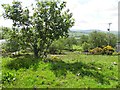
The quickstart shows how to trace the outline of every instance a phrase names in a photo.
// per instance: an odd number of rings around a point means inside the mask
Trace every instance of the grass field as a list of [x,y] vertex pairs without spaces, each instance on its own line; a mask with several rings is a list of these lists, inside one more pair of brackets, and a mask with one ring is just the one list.
[[40,59],[36,59],[29,55],[11,58],[10,57],[2,58],[2,77],[3,83],[2,87],[7,88],[52,88],[114,88],[118,87],[118,56],[111,56],[103,55],[105,56],[99,55],[82,55],[78,53],[73,53],[68,53],[65,55],[49,55],[49,57],[48,59],[43,61]]

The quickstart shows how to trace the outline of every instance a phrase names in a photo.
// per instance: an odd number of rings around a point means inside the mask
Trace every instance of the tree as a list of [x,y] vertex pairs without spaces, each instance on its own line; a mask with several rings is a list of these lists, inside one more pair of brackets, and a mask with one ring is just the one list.
[[115,47],[117,42],[117,36],[114,34],[110,33],[108,39],[107,37],[107,41],[108,41],[110,46]]
[[64,41],[65,49],[70,50],[74,49],[73,48],[73,45],[77,45],[77,40],[73,37],[67,37],[69,38],[65,38]]
[[[32,49],[35,57],[42,57],[47,56],[47,53],[49,48],[53,41],[58,39],[61,37],[66,37],[68,36],[68,32],[69,28],[73,26],[74,24],[74,20],[72,17],[72,13],[69,12],[69,9],[65,11],[66,3],[67,2],[51,1],[41,1],[37,0],[34,8],[32,5],[32,11],[31,11],[26,7],[27,8],[22,8],[21,2],[15,1],[12,2],[12,5],[6,4],[1,5],[3,6],[5,12],[3,13],[3,17],[7,19],[11,19],[13,21],[12,30],[10,31],[8,31],[12,34],[10,38],[13,40],[17,40],[17,43],[19,43],[20,47],[28,47]],[[32,12],[34,13],[31,13]]]
[[106,46],[108,44],[107,41],[107,35],[105,33],[101,32],[94,31],[90,33],[89,36],[89,42],[91,46],[91,48],[99,47]]
[[80,36],[80,41],[79,42],[81,46],[84,42],[88,42],[88,35],[84,35],[84,34]]
[[83,51],[88,52],[88,51],[90,48],[90,44],[86,42],[85,41],[82,45]]
[[49,49],[49,53],[54,54],[61,54],[63,52],[61,51],[65,49],[65,39],[64,38],[60,38],[60,39],[54,41],[51,45]]
[[109,35],[103,32],[100,32],[94,31],[90,33],[89,36],[89,42],[91,46],[91,48],[95,48],[98,47],[107,46],[108,44],[109,43],[111,44],[109,45],[114,47],[115,46],[117,41],[117,37],[113,34],[110,33]]

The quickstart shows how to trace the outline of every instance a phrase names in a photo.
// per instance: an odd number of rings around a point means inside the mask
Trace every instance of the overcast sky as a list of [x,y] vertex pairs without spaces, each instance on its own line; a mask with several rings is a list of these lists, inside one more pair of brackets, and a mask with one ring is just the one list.
[[[67,7],[65,8],[69,8],[71,13],[73,13],[73,17],[75,18],[75,24],[71,29],[87,30],[90,29],[97,29],[107,31],[108,25],[108,23],[112,23],[111,27],[111,31],[117,31],[118,29],[118,3],[120,0],[63,0],[67,2]],[[11,27],[11,21],[9,20],[4,20],[3,17],[0,17],[0,26],[6,26]],[[29,6],[36,0],[19,0],[17,1],[21,1],[23,2],[23,6]],[[10,3],[13,1],[11,0],[1,0],[0,3],[0,5],[4,3]],[[0,7],[0,15],[2,14],[3,10],[1,6]]]

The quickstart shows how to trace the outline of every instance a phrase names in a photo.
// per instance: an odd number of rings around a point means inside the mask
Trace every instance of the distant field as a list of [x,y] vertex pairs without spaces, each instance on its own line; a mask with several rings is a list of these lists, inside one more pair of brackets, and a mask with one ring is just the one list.
[[2,72],[3,76],[2,79],[5,80],[3,84],[3,87],[12,88],[35,88],[33,87],[40,88],[116,88],[118,84],[118,56],[113,56],[91,55],[81,55],[77,52],[74,52],[70,53],[70,52],[65,55],[49,55],[49,59],[44,61],[44,62],[39,59],[35,59],[30,56],[22,56],[14,58],[6,57],[7,58],[2,58]]

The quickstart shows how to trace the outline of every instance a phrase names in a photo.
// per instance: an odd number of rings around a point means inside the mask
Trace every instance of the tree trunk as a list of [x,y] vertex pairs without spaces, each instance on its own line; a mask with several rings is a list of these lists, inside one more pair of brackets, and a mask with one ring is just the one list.
[[38,51],[37,47],[34,47],[34,57],[36,58],[40,57],[38,55]]

